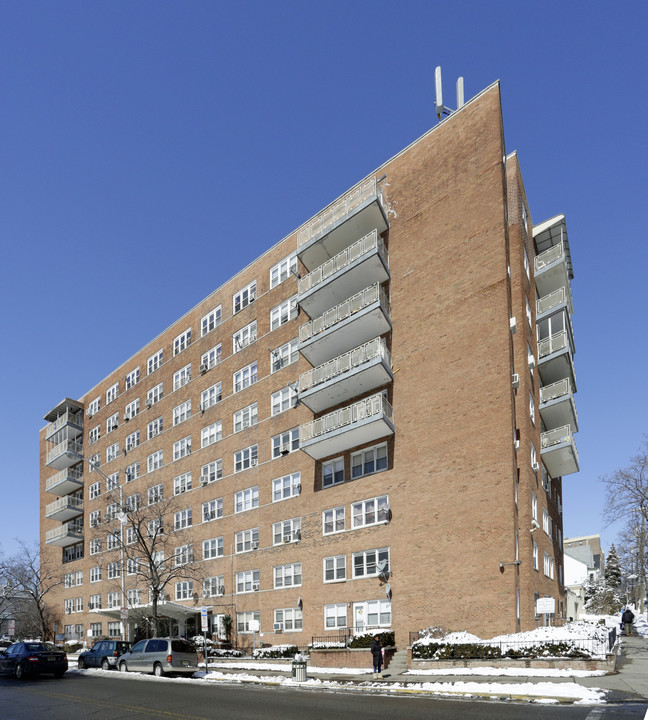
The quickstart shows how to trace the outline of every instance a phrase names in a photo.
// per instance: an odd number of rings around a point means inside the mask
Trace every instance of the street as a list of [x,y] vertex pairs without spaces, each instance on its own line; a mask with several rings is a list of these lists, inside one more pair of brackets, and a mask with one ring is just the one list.
[[138,675],[93,676],[92,671],[82,674],[72,671],[60,680],[46,677],[19,682],[10,678],[0,678],[0,720],[33,720],[46,714],[47,720],[122,720],[130,718],[141,720],[212,720],[216,717],[231,720],[281,719],[286,720],[330,720],[334,718],[352,718],[356,720],[431,720],[456,720],[457,714],[464,720],[523,720],[530,718],[545,720],[641,720],[646,714],[646,704],[588,707],[572,705],[560,706],[491,701],[487,702],[404,695],[390,696],[355,690],[351,692],[236,684],[209,683],[201,680],[178,681]]

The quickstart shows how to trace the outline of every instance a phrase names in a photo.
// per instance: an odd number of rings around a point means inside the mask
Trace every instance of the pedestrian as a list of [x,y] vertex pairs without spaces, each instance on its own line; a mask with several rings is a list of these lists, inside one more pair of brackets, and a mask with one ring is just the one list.
[[624,625],[626,635],[632,635],[631,631],[632,625],[634,618],[634,614],[629,607],[626,607],[622,615],[622,622]]
[[382,671],[383,653],[378,634],[374,636],[371,647],[371,652],[373,659],[373,679],[377,679],[382,678]]

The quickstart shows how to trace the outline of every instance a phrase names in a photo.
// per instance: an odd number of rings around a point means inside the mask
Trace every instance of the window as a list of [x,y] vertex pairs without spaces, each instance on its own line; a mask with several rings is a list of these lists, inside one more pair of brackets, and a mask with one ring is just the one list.
[[220,381],[201,393],[201,409],[203,412],[216,404],[222,400],[222,385]]
[[528,323],[530,328],[532,328],[532,313],[531,308],[528,297],[525,297],[526,305],[526,315]]
[[301,491],[300,472],[297,472],[272,480],[273,496],[273,502],[281,501],[293,497],[299,496]]
[[106,420],[106,433],[110,433],[112,431],[117,429],[119,424],[119,413],[117,412],[112,415]]
[[74,573],[66,573],[64,576],[64,587],[67,589],[74,587]]
[[163,350],[159,350],[147,359],[147,374],[150,374],[156,370],[162,365],[163,359]]
[[187,472],[175,477],[173,481],[174,491],[174,495],[178,495],[186,492],[191,489],[192,485],[192,472]]
[[[526,207],[523,203],[522,208],[522,217],[525,230],[528,235],[528,219]],[[526,251],[525,249],[525,253],[526,255]]]
[[233,374],[233,392],[236,393],[248,387],[257,382],[258,377],[257,370],[257,362],[254,362],[249,365],[239,370]]
[[302,582],[302,563],[293,563],[274,567],[273,569],[274,581],[274,588],[279,589],[287,587],[294,587],[301,586]]
[[202,503],[202,521],[207,522],[223,517],[223,502],[222,498],[218,498],[208,501]]
[[201,338],[221,324],[222,317],[222,308],[219,304],[219,306],[206,315],[201,320]]
[[125,389],[128,390],[139,382],[140,378],[140,371],[139,366],[126,375],[125,382]]
[[215,559],[223,556],[224,551],[223,548],[223,537],[219,537],[202,541],[202,546],[203,560]]
[[187,400],[173,409],[173,426],[177,425],[185,421],[190,418],[191,414],[191,400]]
[[100,439],[100,426],[98,425],[89,430],[88,439],[89,444],[92,445]]
[[535,424],[535,404],[533,396],[531,392],[529,394],[529,408],[530,418],[533,424],[534,426]]
[[106,477],[106,491],[109,492],[114,490],[119,487],[119,472],[115,472]]
[[89,486],[89,500],[95,499],[99,496],[101,492],[100,487],[101,485],[101,481],[97,481]]
[[339,507],[323,511],[322,515],[323,533],[325,535],[331,534],[343,531],[345,528],[345,509],[343,505]]
[[126,528],[126,545],[130,545],[135,543],[138,538],[137,532],[135,528],[131,526]]
[[140,476],[140,465],[139,461],[126,467],[125,472],[125,479],[127,483],[132,481]]
[[137,606],[142,604],[142,593],[141,589],[131,589],[133,588],[127,590],[127,603],[129,607]]
[[270,359],[271,373],[276,372],[282,368],[297,361],[298,357],[298,339],[296,338],[274,350],[270,351],[271,358]]
[[158,535],[163,533],[164,530],[163,525],[163,519],[158,517],[156,519],[148,521],[147,526],[147,536],[150,538],[154,538]]
[[271,415],[274,416],[279,414],[295,406],[297,395],[297,390],[290,385],[277,391],[271,395]]
[[109,462],[117,458],[119,453],[119,442],[113,444],[106,448],[106,462]]
[[260,627],[260,611],[253,612],[237,612],[236,616],[237,622],[237,633],[251,633],[253,627],[258,630]]
[[190,345],[191,341],[191,329],[189,328],[174,339],[173,346],[173,354],[174,356],[178,354],[184,350]]
[[537,521],[538,517],[538,507],[537,496],[532,492],[531,504],[532,506],[532,519]]
[[274,623],[281,625],[283,630],[288,631],[301,631],[303,627],[302,622],[302,610],[298,608],[287,608],[283,609],[276,609],[274,612]]
[[107,575],[108,579],[115,579],[121,577],[121,568],[119,562],[112,562],[107,564]]
[[344,555],[324,558],[323,564],[324,578],[324,582],[337,582],[346,580],[346,556]]
[[257,423],[257,403],[254,403],[240,410],[236,411],[233,415],[233,432],[236,433]]
[[295,542],[301,540],[301,518],[297,517],[288,520],[277,522],[273,524],[273,546]]
[[271,310],[270,313],[270,327],[271,331],[285,324],[296,317],[298,313],[297,296],[293,296],[293,297],[285,301]]
[[184,580],[186,581],[180,581],[175,583],[175,600],[185,600],[193,598],[193,581]]
[[192,526],[192,512],[191,508],[185,510],[174,512],[174,530],[178,530],[186,528]]
[[272,453],[272,458],[274,459],[286,455],[299,449],[299,428],[294,428],[273,437],[271,441]]
[[356,618],[355,625],[361,630],[367,627],[387,627],[391,626],[391,604],[389,600],[376,600],[367,602],[354,603],[354,613]]
[[119,621],[108,621],[108,637],[111,638],[117,637],[117,638],[121,637],[121,630]]
[[530,267],[528,255],[526,249],[527,248],[523,248],[524,258],[524,267],[526,275],[528,280],[530,280]]
[[163,430],[163,417],[161,416],[147,423],[147,439],[150,440],[160,434]]
[[88,405],[87,413],[90,418],[99,411],[100,407],[100,396],[91,401]]
[[90,596],[89,601],[88,609],[93,610],[102,609],[102,598],[101,594],[95,594]]
[[202,466],[201,471],[201,483],[205,484],[213,482],[221,478],[222,476],[222,459],[218,459]]
[[65,599],[64,602],[64,610],[65,614],[70,614],[74,612],[74,600],[72,599]]
[[235,354],[245,348],[257,339],[257,322],[255,320],[232,335],[233,347],[232,353]]
[[389,501],[387,495],[385,495],[352,504],[352,527],[356,528],[368,526],[386,522],[389,518]]
[[191,453],[191,436],[188,436],[177,441],[173,445],[173,460],[176,461],[184,457],[185,457]]
[[101,510],[98,510],[90,512],[89,517],[89,521],[90,527],[95,527],[100,524],[101,520]]
[[75,611],[78,612],[83,612],[83,597],[76,597],[75,600]]
[[127,575],[137,575],[140,571],[140,558],[127,558]]
[[377,576],[379,574],[378,563],[387,562],[382,572],[389,572],[389,548],[382,548],[378,549],[374,549],[361,552],[353,553],[353,578]]
[[101,552],[101,539],[91,539],[89,545],[90,551],[90,555],[93,555]]
[[538,546],[536,542],[534,540],[533,545],[533,569],[537,571],[538,569],[539,571],[539,559]]
[[100,455],[101,454],[97,453],[90,456],[89,461],[89,472],[93,472],[96,468],[100,467]]
[[246,530],[235,533],[235,552],[238,554],[258,549],[259,545],[259,529],[257,528]]
[[550,538],[552,535],[552,526],[553,524],[551,519],[546,508],[543,508],[543,520],[542,522],[543,526],[543,530]]
[[201,447],[204,448],[222,439],[222,421],[219,420],[201,429]]
[[270,289],[272,289],[285,281],[291,273],[296,274],[297,272],[297,256],[295,252],[275,265],[270,270]]
[[160,401],[163,395],[163,381],[147,392],[147,398],[146,403],[147,407],[150,407],[156,403]]
[[549,578],[553,580],[554,578],[554,560],[549,554],[545,552],[544,555],[544,575]]
[[175,391],[179,389],[189,382],[191,378],[191,362],[176,372],[173,376],[173,390]]
[[125,498],[124,506],[127,512],[132,512],[138,510],[141,506],[140,495],[139,493],[135,493]]
[[[98,638],[102,636],[102,623],[101,622],[97,623],[90,623],[91,635],[94,638]],[[101,596],[97,596],[99,597],[99,602],[98,609],[102,608],[101,607]]]
[[258,447],[256,444],[234,453],[234,471],[235,473],[257,465],[258,459]]
[[125,450],[128,452],[132,450],[140,444],[140,431],[138,430],[126,436],[125,443]]
[[119,532],[116,532],[107,534],[106,543],[106,550],[112,550],[118,548],[120,544],[120,537]]
[[209,597],[220,596],[224,594],[224,576],[220,575],[220,576],[207,577],[203,579],[203,597]]
[[339,604],[324,605],[324,625],[326,629],[343,628],[347,626],[347,603],[341,603]]
[[174,551],[174,563],[176,567],[185,565],[193,562],[193,548],[192,544],[187,544],[185,545],[176,547]]
[[354,479],[364,476],[383,471],[387,469],[387,445],[383,444],[360,451],[351,455],[351,478]]
[[234,497],[235,501],[235,513],[238,513],[250,510],[259,506],[259,492],[258,485],[241,491],[236,492]]
[[236,593],[244,593],[258,591],[260,586],[260,573],[258,569],[254,570],[246,571],[236,573]]
[[147,494],[148,496],[148,505],[159,503],[163,498],[163,493],[164,487],[162,482],[156,485],[148,488]]
[[233,297],[233,314],[238,313],[256,299],[256,280],[238,292]]
[[344,458],[337,458],[322,463],[322,483],[323,487],[327,487],[344,482]]
[[163,452],[164,451],[160,450],[153,453],[147,457],[147,472],[151,472],[162,467],[163,465]]
[[222,358],[222,346],[220,342],[219,344],[209,350],[201,355],[201,372],[209,370],[221,362]]
[[90,582],[93,583],[101,581],[102,577],[102,566],[95,566],[90,568]]
[[119,509],[118,503],[114,502],[106,506],[105,518],[107,522],[113,520],[116,516]]
[[128,421],[133,418],[139,413],[140,409],[140,401],[138,397],[137,399],[126,405],[124,415],[124,420]]
[[117,398],[119,390],[119,381],[107,389],[106,394],[106,404],[109,404]]

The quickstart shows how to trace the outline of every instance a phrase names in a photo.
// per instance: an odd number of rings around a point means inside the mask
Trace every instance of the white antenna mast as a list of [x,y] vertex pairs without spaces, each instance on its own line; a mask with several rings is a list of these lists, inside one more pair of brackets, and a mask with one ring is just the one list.
[[460,109],[464,104],[464,81],[463,77],[458,77],[456,85],[457,105],[457,109]]
[[[441,67],[437,66],[435,69],[435,95],[436,93],[435,103],[436,113],[439,120],[443,118],[444,115],[449,115],[454,111],[450,108],[444,106],[443,101],[442,86]],[[463,77],[459,77],[456,84],[457,104],[457,109],[460,109],[464,104],[464,81]]]

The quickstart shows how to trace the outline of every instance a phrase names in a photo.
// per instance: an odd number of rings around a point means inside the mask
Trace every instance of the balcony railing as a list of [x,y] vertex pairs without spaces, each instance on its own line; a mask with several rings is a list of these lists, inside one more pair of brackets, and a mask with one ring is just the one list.
[[64,523],[60,526],[47,531],[46,534],[46,543],[54,543],[70,536],[82,536],[83,532],[83,528],[82,524],[74,522],[67,522],[69,523]]
[[56,473],[46,480],[46,491],[50,491],[61,483],[68,480],[82,482],[83,476],[83,471],[79,468],[67,468]]
[[299,280],[298,291],[300,295],[304,294],[324,281],[336,272],[350,264],[363,255],[369,252],[377,247],[380,254],[385,258],[387,257],[384,242],[378,235],[375,229],[373,231],[343,250],[335,256],[327,261]]
[[551,384],[540,388],[540,402],[545,403],[558,398],[572,394],[571,381],[567,378],[563,379]]
[[393,409],[383,394],[380,393],[346,407],[342,408],[301,426],[300,431],[300,439],[302,443],[325,434],[367,418],[385,415],[393,425]]
[[565,287],[561,287],[547,295],[537,300],[536,308],[537,312],[537,316],[563,303],[570,303],[570,313],[571,309],[570,296]]
[[72,412],[68,410],[54,421],[47,425],[45,433],[46,437],[49,437],[65,426],[66,424],[71,423],[83,429],[83,412]]
[[47,451],[46,464],[49,464],[57,458],[66,453],[70,452],[78,454],[82,454],[83,450],[83,446],[82,443],[76,440],[65,440]]
[[339,356],[300,375],[299,382],[299,392],[304,392],[333,378],[341,375],[375,358],[382,357],[391,368],[391,355],[387,349],[384,339],[376,338]]
[[332,308],[320,316],[309,321],[299,328],[299,341],[304,342],[344,320],[379,299],[381,304],[389,314],[389,305],[385,291],[379,283],[375,284],[358,293],[337,306]]
[[565,425],[541,434],[541,446],[543,450],[552,446],[568,442],[573,442],[573,436],[570,425]]
[[541,358],[565,348],[569,347],[569,342],[568,335],[566,330],[562,330],[555,334],[538,342],[538,356]]
[[534,262],[535,273],[537,273],[545,267],[559,259],[564,257],[564,247],[561,239],[561,242],[536,256]]
[[312,239],[325,231],[347,215],[369,198],[377,194],[377,178],[373,177],[351,189],[336,202],[321,212],[309,223],[298,232],[297,242],[299,248],[306,244]]
[[82,499],[72,496],[67,496],[46,505],[46,516],[48,517],[52,515],[65,510],[82,511],[83,507],[83,503]]

